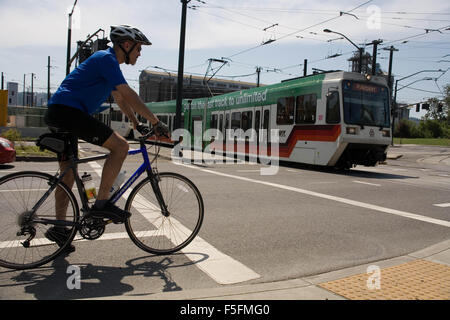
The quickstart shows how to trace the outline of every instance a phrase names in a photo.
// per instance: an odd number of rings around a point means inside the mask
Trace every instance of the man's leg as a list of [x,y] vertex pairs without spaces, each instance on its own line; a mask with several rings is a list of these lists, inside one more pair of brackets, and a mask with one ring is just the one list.
[[[57,187],[55,191],[55,203],[56,219],[61,220],[65,220],[66,216],[69,199],[66,192],[59,187]],[[62,182],[66,184],[69,189],[72,189],[74,182],[74,178],[73,171],[69,170],[63,178]],[[70,161],[60,161],[59,164],[60,168],[60,172],[63,173],[70,164]]]
[[117,132],[113,132],[110,137],[106,140],[102,146],[110,151],[110,153],[104,164],[102,174],[97,200],[107,200],[109,197],[109,193],[112,186],[115,180],[119,173],[123,163],[128,153],[129,147],[128,142],[121,136]]

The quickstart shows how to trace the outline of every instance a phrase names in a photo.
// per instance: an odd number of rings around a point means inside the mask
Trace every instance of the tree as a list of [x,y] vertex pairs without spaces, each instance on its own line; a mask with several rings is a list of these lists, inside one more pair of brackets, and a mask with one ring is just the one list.
[[[430,98],[427,102],[429,106],[429,110],[427,112],[424,117],[425,120],[436,120],[445,122],[448,120],[449,116],[449,106],[445,99],[443,101],[436,98]],[[450,94],[450,86],[446,86],[446,92]],[[449,99],[448,94],[447,95],[447,99]]]

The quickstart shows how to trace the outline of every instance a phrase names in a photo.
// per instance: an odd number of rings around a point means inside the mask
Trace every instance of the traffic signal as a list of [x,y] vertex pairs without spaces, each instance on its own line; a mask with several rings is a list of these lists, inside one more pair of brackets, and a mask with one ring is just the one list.
[[77,42],[78,50],[77,49],[78,57],[78,63],[80,64],[92,55],[92,50],[91,43],[84,43],[83,41],[79,41]]
[[443,104],[441,103],[438,104],[437,112],[440,113],[443,111]]
[[108,45],[107,45],[109,41],[107,38],[103,38],[105,39],[98,39],[93,42],[93,52],[99,51],[100,50],[104,50],[108,49]]

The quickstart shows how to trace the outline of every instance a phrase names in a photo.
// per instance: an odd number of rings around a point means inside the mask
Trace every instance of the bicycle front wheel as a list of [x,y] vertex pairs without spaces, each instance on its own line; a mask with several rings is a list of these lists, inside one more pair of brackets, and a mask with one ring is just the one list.
[[[66,248],[74,238],[76,231],[75,224],[78,220],[79,214],[77,201],[70,189],[64,184],[60,182],[51,194],[46,195],[51,185],[55,185],[54,179],[51,175],[39,172],[25,171],[6,175],[0,179],[0,266],[15,269],[24,269],[35,268],[52,260]],[[67,242],[58,244],[48,239],[59,235],[57,229],[52,229],[58,222],[69,225],[66,229]],[[63,216],[65,220],[56,220],[56,212]],[[58,196],[58,206],[55,200]]]
[[140,182],[132,191],[127,200],[125,209],[133,215],[125,222],[126,229],[131,239],[138,247],[147,252],[155,254],[171,254],[187,246],[195,237],[199,231],[203,220],[204,212],[204,207],[202,198],[200,193],[194,184],[187,178],[179,174],[166,172],[159,174],[159,187],[162,196],[167,206],[168,212],[163,214],[151,184],[150,178],[147,178]]

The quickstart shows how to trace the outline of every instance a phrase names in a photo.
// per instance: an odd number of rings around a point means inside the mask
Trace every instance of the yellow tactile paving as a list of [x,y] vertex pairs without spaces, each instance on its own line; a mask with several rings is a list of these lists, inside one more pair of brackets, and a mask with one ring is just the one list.
[[378,273],[371,270],[366,274],[361,274],[337,280],[319,284],[319,286],[352,300],[450,300],[450,267],[445,265],[424,260],[416,260],[416,261],[378,270]]

